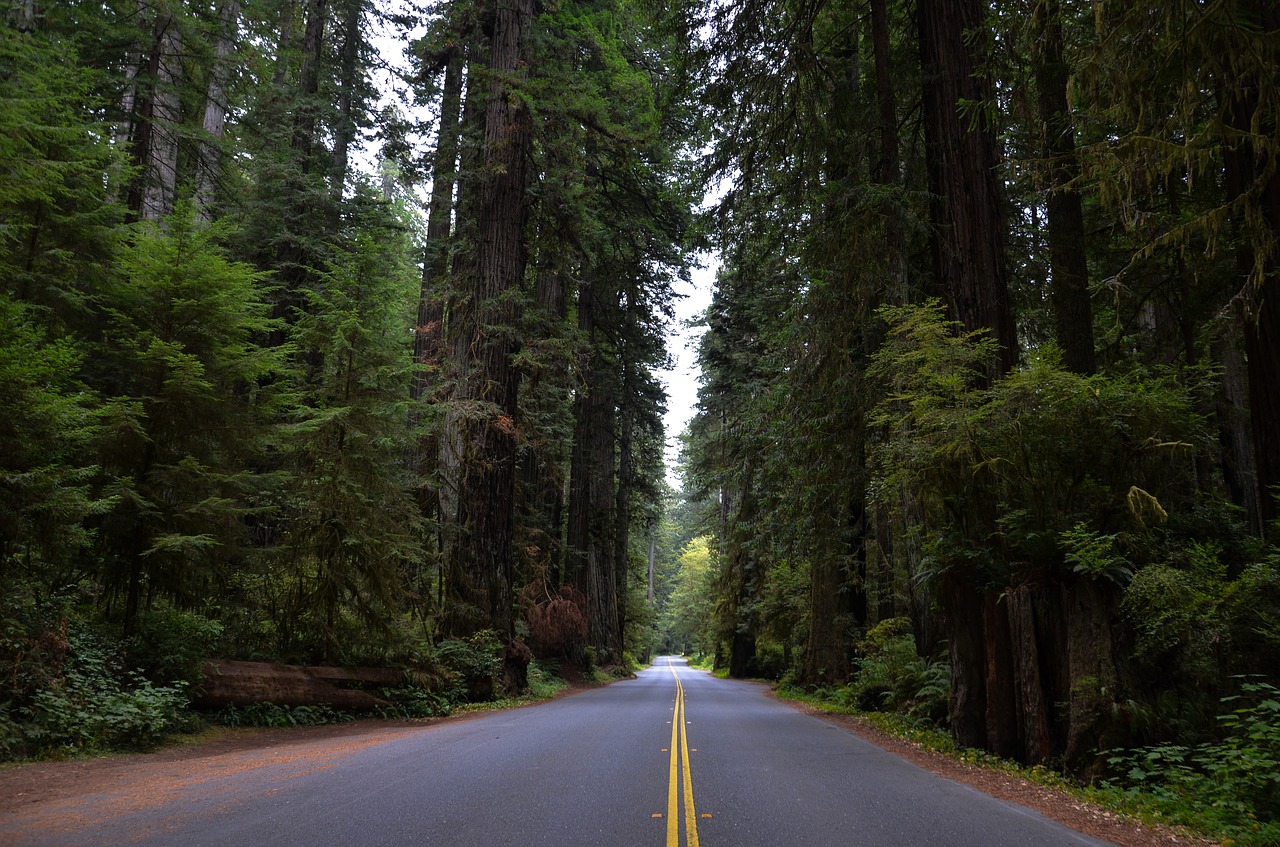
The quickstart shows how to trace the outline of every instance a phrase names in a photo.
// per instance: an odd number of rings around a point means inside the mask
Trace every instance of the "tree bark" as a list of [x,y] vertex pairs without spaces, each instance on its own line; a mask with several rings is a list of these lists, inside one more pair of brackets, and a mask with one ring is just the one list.
[[1036,587],[1030,584],[1022,584],[1005,592],[1011,646],[1018,733],[1016,754],[1019,761],[1028,764],[1047,762],[1054,753],[1049,704],[1046,699],[1046,688],[1041,666],[1040,649],[1042,641],[1036,607],[1044,604]]
[[[464,427],[466,446],[462,464],[461,487],[462,534],[459,553],[473,585],[473,598],[491,628],[502,634],[509,647],[515,642],[512,549],[515,509],[516,417],[519,374],[513,359],[519,348],[520,316],[516,293],[523,284],[527,255],[524,231],[527,217],[528,161],[532,146],[532,118],[523,103],[509,91],[512,82],[525,76],[525,46],[533,16],[532,0],[501,0],[496,8],[490,66],[492,73],[486,102],[483,181],[479,189],[475,275],[466,321],[474,365],[463,386],[470,408]],[[519,653],[507,649],[507,679],[523,678]]]
[[1062,604],[1066,626],[1067,661],[1069,682],[1067,731],[1063,754],[1067,766],[1099,765],[1096,750],[1109,748],[1121,740],[1107,737],[1104,731],[1112,706],[1116,702],[1118,682],[1112,633],[1112,623],[1118,592],[1108,584],[1082,578],[1062,586]]
[[[1265,535],[1280,515],[1277,499],[1280,488],[1280,395],[1275,386],[1280,383],[1280,173],[1265,144],[1253,140],[1258,127],[1273,136],[1276,130],[1276,115],[1255,116],[1260,107],[1258,91],[1263,81],[1256,78],[1256,68],[1226,82],[1228,92],[1225,121],[1228,134],[1223,147],[1228,202],[1250,204],[1238,212],[1242,232],[1253,219],[1262,231],[1243,238],[1236,256],[1244,294],[1241,300],[1245,311],[1244,334],[1261,525]],[[1280,10],[1264,0],[1248,0],[1236,13],[1260,32],[1273,33],[1280,29]],[[1265,46],[1260,38],[1257,43],[1268,52],[1260,66],[1274,69],[1280,60],[1280,50],[1272,40]]]
[[940,293],[967,331],[989,329],[1000,346],[999,357],[991,371],[993,378],[1009,371],[1018,359],[1018,343],[1007,288],[1004,201],[997,171],[999,164],[994,130],[983,110],[995,107],[992,85],[966,39],[987,31],[984,12],[985,4],[979,0],[920,3],[919,22],[923,80],[922,107],[931,211],[934,277]]
[[1052,281],[1050,291],[1055,317],[1056,340],[1063,353],[1063,364],[1072,372],[1091,375],[1096,369],[1096,362],[1081,197],[1071,183],[1080,175],[1073,126],[1067,96],[1069,69],[1064,54],[1060,0],[1040,0],[1035,17],[1037,37],[1032,57],[1039,98],[1043,155],[1048,167],[1047,230]]
[[177,136],[181,119],[181,104],[178,90],[181,80],[181,38],[176,15],[165,6],[157,9],[144,80],[139,84],[134,79],[126,90],[126,100],[136,104],[136,113],[131,116],[130,136],[133,160],[139,172],[128,192],[127,205],[132,215],[142,220],[158,220],[172,211],[176,196],[178,149]]
[[335,211],[344,194],[349,167],[349,150],[355,136],[356,128],[353,117],[354,93],[359,83],[359,70],[357,62],[364,42],[361,27],[364,9],[363,0],[346,0],[343,10],[343,38],[340,52],[338,112],[333,141],[330,190]]
[[[461,114],[464,60],[462,52],[457,50],[446,66],[441,99],[440,119],[432,171],[432,191],[429,203],[422,276],[415,333],[414,360],[420,366],[439,365],[443,355],[445,308],[450,298],[436,289],[447,273],[450,237],[462,126]],[[418,400],[427,394],[431,376],[425,368],[417,373],[411,390],[413,399]]]
[[206,222],[211,220],[214,195],[220,174],[220,145],[224,134],[227,110],[227,91],[231,70],[230,56],[234,48],[239,26],[240,0],[224,0],[220,14],[220,32],[206,93],[205,108],[202,124],[202,136],[197,146],[198,154],[195,195],[196,213],[199,219]]
[[[931,199],[932,246],[935,286],[966,331],[989,330],[1000,347],[996,360],[989,365],[988,376],[992,380],[1012,369],[1018,358],[1016,332],[1007,290],[1004,201],[997,172],[999,162],[994,129],[984,110],[995,109],[993,87],[971,45],[974,36],[988,33],[982,0],[919,4],[919,25],[923,88],[922,109],[926,147],[926,163]],[[951,723],[958,742],[971,746],[992,746],[998,752],[1009,744],[1007,728],[1016,724],[1010,688],[1007,618],[992,612],[993,593],[970,583],[976,575],[955,571],[946,578],[938,598],[948,622],[952,663]]]
[[1215,417],[1218,424],[1223,479],[1233,503],[1243,510],[1249,528],[1256,536],[1262,533],[1261,514],[1253,442],[1250,437],[1247,365],[1244,359],[1243,317],[1233,314],[1222,322],[1212,346],[1212,355],[1222,368],[1216,399]]
[[309,157],[313,146],[319,107],[315,99],[319,89],[319,67],[322,56],[324,26],[327,13],[327,0],[307,0],[307,10],[302,49],[302,62],[299,73],[291,140],[292,148],[302,154],[301,166],[304,173],[310,169]]
[[156,43],[157,59],[154,63],[156,70],[152,91],[150,143],[148,150],[140,215],[144,220],[158,220],[172,213],[177,196],[178,140],[181,124],[181,102],[179,88],[182,81],[182,43],[177,14],[162,14],[158,22]]

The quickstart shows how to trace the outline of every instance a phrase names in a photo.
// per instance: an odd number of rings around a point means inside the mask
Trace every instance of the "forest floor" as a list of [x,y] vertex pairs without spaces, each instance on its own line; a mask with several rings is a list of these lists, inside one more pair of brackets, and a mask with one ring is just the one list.
[[[21,816],[35,824],[58,827],[59,821],[45,819],[55,810],[67,808],[67,801],[94,795],[114,795],[114,801],[127,808],[132,800],[139,806],[150,805],[189,782],[215,757],[247,769],[292,756],[330,760],[431,724],[477,718],[484,712],[474,711],[448,717],[413,720],[364,719],[342,724],[294,728],[213,728],[199,735],[182,738],[155,752],[0,766],[0,820]],[[1216,843],[1170,829],[1148,826],[1060,791],[984,767],[966,764],[883,732],[855,716],[830,714],[795,702],[795,707],[847,729],[922,768],[1009,802],[1018,803],[1082,833],[1126,847],[1205,847]],[[579,679],[555,696],[567,696],[594,686],[591,682]],[[121,786],[128,786],[127,796],[121,796]]]

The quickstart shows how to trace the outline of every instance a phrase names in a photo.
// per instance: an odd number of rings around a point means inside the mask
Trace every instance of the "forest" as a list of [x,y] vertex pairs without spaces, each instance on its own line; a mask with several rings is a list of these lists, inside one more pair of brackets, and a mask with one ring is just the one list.
[[[660,651],[684,651],[733,676],[778,679],[786,689],[946,728],[960,745],[1094,779],[1122,769],[1193,791],[1230,783],[1272,836],[1280,803],[1280,392],[1280,10],[1267,0],[905,0],[444,0],[387,7],[362,0],[15,0],[0,28],[0,753],[11,758],[126,745],[182,726],[208,658],[405,669],[421,710],[525,689],[559,665],[628,669]],[[685,433],[662,430],[676,284],[710,253],[720,257],[712,302],[701,320],[699,409]],[[664,444],[679,437],[681,491],[665,483]]]

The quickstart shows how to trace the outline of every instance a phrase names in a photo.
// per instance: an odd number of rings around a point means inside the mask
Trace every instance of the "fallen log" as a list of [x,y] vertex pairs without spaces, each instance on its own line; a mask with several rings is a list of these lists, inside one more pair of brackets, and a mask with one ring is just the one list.
[[403,672],[386,669],[351,669],[303,666],[233,660],[210,660],[205,666],[203,683],[193,699],[193,705],[199,708],[214,709],[229,705],[241,706],[264,702],[285,706],[327,706],[347,710],[369,710],[388,705],[388,701],[356,688],[342,687],[342,683],[352,684],[397,685],[403,680]]

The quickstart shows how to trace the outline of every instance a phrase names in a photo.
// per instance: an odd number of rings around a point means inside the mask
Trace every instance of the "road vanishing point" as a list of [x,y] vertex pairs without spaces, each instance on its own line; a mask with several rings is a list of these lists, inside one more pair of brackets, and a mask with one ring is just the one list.
[[835,847],[1047,847],[1103,844],[1032,812],[923,770],[844,729],[773,699],[763,685],[718,679],[676,657],[662,657],[635,678],[533,706],[423,725],[184,758],[150,773],[144,761],[138,779],[120,779],[119,790],[97,790],[0,819],[0,844],[16,847],[201,847],[492,847],[538,845],[598,847]]

